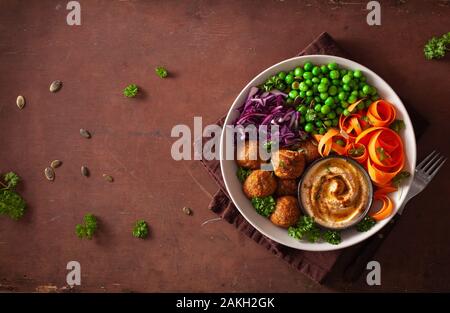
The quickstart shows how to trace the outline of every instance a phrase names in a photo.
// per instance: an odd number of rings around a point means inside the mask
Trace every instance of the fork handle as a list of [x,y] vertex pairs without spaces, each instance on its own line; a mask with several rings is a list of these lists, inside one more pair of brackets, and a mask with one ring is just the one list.
[[396,214],[387,225],[384,226],[379,232],[375,234],[364,242],[361,247],[357,252],[358,256],[356,258],[344,271],[344,279],[351,282],[356,281],[361,275],[366,268],[368,262],[373,260],[374,255],[389,234],[395,226],[397,222],[397,220],[400,216]]

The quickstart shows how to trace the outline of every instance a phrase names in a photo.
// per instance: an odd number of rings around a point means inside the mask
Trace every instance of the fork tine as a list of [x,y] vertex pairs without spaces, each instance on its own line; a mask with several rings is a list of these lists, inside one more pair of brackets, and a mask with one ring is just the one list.
[[433,156],[436,152],[435,150],[429,154],[423,161],[416,166],[417,169],[421,169]]
[[431,165],[424,171],[426,174],[431,175],[434,170],[445,158],[444,156],[440,156],[437,160],[432,162],[432,164],[431,164],[431,160],[430,163]]
[[427,172],[428,172],[431,167],[438,162],[441,156],[439,152],[437,152],[430,161],[426,162],[428,163],[422,167],[422,171]]
[[444,164],[447,160],[447,158],[445,158],[440,164],[431,174],[429,178],[430,180],[434,178],[434,176],[438,173],[440,169]]

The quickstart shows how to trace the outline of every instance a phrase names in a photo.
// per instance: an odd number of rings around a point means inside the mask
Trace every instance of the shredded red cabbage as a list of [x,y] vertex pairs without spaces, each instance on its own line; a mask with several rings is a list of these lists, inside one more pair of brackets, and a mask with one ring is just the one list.
[[268,139],[272,140],[270,137],[270,126],[275,124],[279,126],[279,143],[280,147],[284,147],[293,145],[304,139],[304,132],[299,128],[300,114],[295,108],[286,104],[287,94],[277,90],[273,90],[269,92],[264,92],[256,87],[252,87],[245,102],[238,110],[240,114],[234,125],[237,126],[239,125],[245,127],[249,125],[254,125],[258,128],[262,125],[267,125],[268,129]]

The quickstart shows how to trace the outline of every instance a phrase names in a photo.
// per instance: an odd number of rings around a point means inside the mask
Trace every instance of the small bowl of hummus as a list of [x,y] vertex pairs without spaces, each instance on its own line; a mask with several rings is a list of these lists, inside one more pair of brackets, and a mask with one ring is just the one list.
[[315,222],[321,226],[329,229],[340,230],[353,226],[363,219],[371,207],[373,195],[373,187],[369,175],[359,163],[350,158],[339,156],[331,156],[317,160],[312,163],[306,170],[299,184],[299,202],[305,214],[314,218]]

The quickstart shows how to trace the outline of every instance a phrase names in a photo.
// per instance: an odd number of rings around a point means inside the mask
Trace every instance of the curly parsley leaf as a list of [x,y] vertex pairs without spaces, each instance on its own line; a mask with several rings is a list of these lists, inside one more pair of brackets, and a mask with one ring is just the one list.
[[248,169],[245,169],[241,167],[239,167],[236,174],[240,182],[243,183],[250,174],[251,174],[252,170]]
[[168,72],[164,67],[158,66],[160,67],[156,67],[155,70],[156,74],[161,78],[166,78],[168,76]]
[[321,232],[314,222],[314,218],[306,216],[302,216],[296,226],[289,227],[288,231],[288,235],[294,238],[299,239],[306,239],[311,242],[317,242],[321,237]]
[[356,226],[356,228],[358,232],[365,232],[371,229],[376,223],[376,222],[372,217],[368,216],[365,216]]
[[137,220],[133,229],[132,234],[134,237],[143,239],[147,237],[148,235],[149,230],[148,229],[148,224],[143,220]]
[[407,171],[402,171],[396,175],[392,180],[392,186],[393,184],[396,188],[397,187],[404,181],[412,175]]
[[449,52],[450,38],[450,32],[445,34],[440,37],[434,37],[429,40],[424,47],[424,54],[426,58],[430,60],[432,59],[436,59],[443,58],[445,55],[448,50]]
[[340,244],[341,242],[341,237],[339,232],[330,230],[328,230],[324,232],[322,236],[325,241],[331,244],[336,245]]
[[90,240],[92,239],[94,235],[98,228],[98,222],[96,217],[92,214],[86,214],[83,219],[83,223],[81,224],[77,224],[76,227],[76,233],[79,238],[86,238]]
[[19,219],[24,215],[26,207],[26,202],[14,189],[20,181],[20,177],[14,172],[9,172],[4,175],[4,182],[0,182],[0,184],[3,188],[0,189],[0,214],[8,216],[15,220]]
[[396,119],[389,127],[393,130],[398,133],[403,129],[405,128],[405,124],[403,120],[400,120]]
[[136,84],[131,84],[127,86],[123,91],[124,96],[127,97],[131,98],[136,96],[138,93],[139,89]]
[[253,207],[256,209],[257,213],[263,216],[268,217],[274,212],[276,203],[273,197],[271,196],[268,196],[264,197],[256,197],[251,200]]

